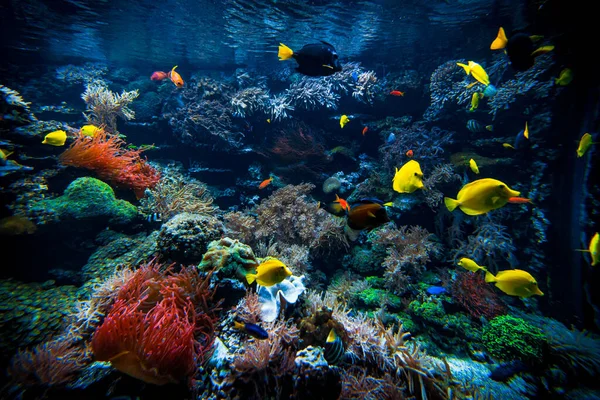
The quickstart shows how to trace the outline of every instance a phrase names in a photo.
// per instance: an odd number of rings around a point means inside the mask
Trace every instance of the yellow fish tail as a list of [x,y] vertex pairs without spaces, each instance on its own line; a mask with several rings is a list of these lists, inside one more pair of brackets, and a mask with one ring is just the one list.
[[536,57],[540,55],[545,54],[553,50],[554,50],[554,46],[550,45],[548,46],[544,46],[540,47],[533,52],[531,54],[532,57]]
[[387,207],[391,207],[395,204],[392,202],[387,202],[383,204],[383,205]]
[[444,197],[444,202],[448,210],[451,212],[455,210],[458,205],[459,207],[459,202],[456,200],[448,197]]
[[293,57],[293,50],[287,46],[282,43],[280,43],[278,51],[278,56],[280,61],[288,60],[289,59]]
[[466,74],[469,75],[471,71],[470,67],[468,65],[461,63],[457,63],[457,65],[462,67],[465,71]]
[[490,283],[497,282],[497,280],[495,276],[493,274],[486,270],[486,272],[485,279],[486,283]]
[[503,49],[506,47],[508,40],[504,30],[502,27],[500,27],[496,38],[492,43],[490,47],[491,50],[496,50]]
[[245,329],[245,324],[237,321],[234,321],[234,329],[242,330]]
[[256,274],[247,274],[246,277],[248,284],[251,284],[256,280],[257,276]]
[[485,126],[485,129],[491,132],[493,131],[493,125],[489,125]]

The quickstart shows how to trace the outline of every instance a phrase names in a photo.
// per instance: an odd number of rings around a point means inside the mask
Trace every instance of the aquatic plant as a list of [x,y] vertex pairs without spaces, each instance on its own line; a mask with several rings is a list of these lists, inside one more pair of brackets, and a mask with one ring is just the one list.
[[231,104],[234,110],[233,114],[238,117],[244,118],[252,115],[256,112],[264,112],[269,102],[269,95],[268,91],[261,87],[253,87],[249,88],[246,88],[235,93],[231,99]]
[[381,252],[385,252],[386,256],[382,264],[385,269],[384,276],[386,283],[386,287],[391,290],[396,294],[402,294],[408,283],[419,278],[430,258],[437,250],[437,246],[434,242],[430,240],[432,234],[425,229],[419,226],[403,226],[398,228],[393,224],[388,224],[369,234],[368,240],[373,246],[375,251]]
[[483,274],[468,272],[458,272],[452,284],[451,294],[454,299],[467,310],[470,315],[477,319],[484,317],[489,320],[495,317],[506,313],[507,309],[497,293],[490,285],[486,283]]
[[135,118],[135,113],[127,106],[139,96],[139,92],[137,89],[132,91],[123,91],[120,95],[111,91],[104,85],[102,81],[96,81],[86,85],[86,90],[81,96],[85,102],[87,110],[84,114],[84,116],[88,122],[97,126],[101,126],[111,133],[117,133],[117,117],[121,118],[127,121]]
[[125,143],[115,135],[111,135],[100,129],[93,138],[82,135],[78,135],[68,149],[63,152],[59,158],[60,162],[65,165],[88,169],[94,171],[100,179],[108,181],[118,187],[132,189],[138,198],[143,197],[146,189],[154,187],[160,181],[160,174],[140,156],[142,149],[132,150],[125,148]]
[[77,345],[71,340],[63,338],[50,341],[40,344],[29,350],[21,350],[13,356],[7,371],[11,381],[14,384],[22,390],[33,387],[40,387],[47,388],[64,385],[72,381],[77,373],[79,373],[89,361],[89,358],[81,347]]
[[202,277],[194,267],[186,268],[177,273],[172,272],[172,266],[165,268],[154,261],[141,266],[124,286],[120,288],[118,298],[100,326],[96,329],[91,342],[92,350],[97,360],[110,361],[115,368],[145,382],[160,385],[172,382],[177,382],[190,377],[195,373],[198,364],[202,363],[207,352],[211,348],[214,338],[215,312],[219,304],[213,303],[214,289],[209,288],[211,274]]
[[524,361],[536,363],[541,362],[544,349],[547,339],[541,330],[521,319],[510,315],[503,315],[492,319],[488,324],[483,327],[483,332],[482,337],[484,346],[492,356],[500,360],[511,360],[518,359]]
[[181,174],[162,172],[160,181],[153,187],[145,191],[145,197],[140,200],[140,210],[146,214],[159,213],[164,220],[167,220],[179,213],[186,212],[202,215],[211,215],[215,213],[217,209],[213,204],[213,199],[210,193],[207,189],[206,185],[190,177],[186,177]]

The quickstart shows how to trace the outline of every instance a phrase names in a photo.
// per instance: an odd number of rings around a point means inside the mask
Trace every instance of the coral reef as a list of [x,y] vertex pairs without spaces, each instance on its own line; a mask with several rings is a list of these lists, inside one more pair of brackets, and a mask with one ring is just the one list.
[[109,185],[97,179],[89,177],[75,179],[66,189],[63,195],[56,198],[38,201],[30,205],[33,215],[54,215],[54,220],[62,222],[76,222],[80,224],[89,224],[95,221],[112,225],[128,225],[138,217],[138,209],[127,201],[116,199],[114,192]]
[[468,272],[457,273],[455,280],[452,282],[452,297],[462,306],[466,309],[471,316],[477,319],[484,317],[489,320],[495,317],[506,313],[507,309],[497,293],[485,281],[483,274]]
[[56,68],[56,79],[60,80],[69,85],[84,83],[85,84],[91,84],[98,81],[102,81],[103,77],[108,73],[108,68],[105,64],[88,62],[80,66],[71,64],[66,65]]
[[214,240],[208,244],[207,249],[202,258],[202,260],[198,267],[203,270],[208,271],[222,271],[223,275],[233,277],[243,275],[259,265],[259,262],[255,256],[251,248],[237,240],[225,237],[218,240]]
[[30,109],[30,103],[24,101],[19,92],[0,84],[0,116],[2,117],[0,120],[0,126],[4,127],[7,125],[26,125],[37,121],[37,119]]
[[161,229],[157,241],[157,248],[160,254],[173,260],[181,262],[198,262],[202,260],[204,254],[207,250],[209,243],[217,239],[221,238],[224,232],[224,226],[219,220],[212,216],[184,212],[177,215],[164,224]]
[[464,104],[470,100],[472,93],[478,91],[477,85],[470,90],[467,88],[470,82],[468,77],[461,68],[457,66],[457,62],[465,63],[465,60],[450,60],[440,65],[431,75],[429,89],[431,101],[430,105],[423,115],[423,119],[427,121],[438,121],[445,117],[449,117],[452,113],[458,109],[457,105]]
[[261,111],[265,111],[269,101],[269,94],[265,89],[258,87],[252,87],[250,88],[246,88],[232,95],[231,102],[233,109],[233,115],[243,118],[251,116],[255,113]]
[[84,115],[88,122],[97,126],[102,127],[111,133],[117,133],[117,117],[128,121],[135,118],[135,113],[127,106],[139,96],[139,91],[135,90],[127,92],[123,91],[120,95],[109,90],[102,81],[96,81],[86,85],[86,89],[81,98],[85,101],[87,109]]
[[493,318],[488,325],[484,325],[482,335],[483,343],[490,354],[494,357],[500,360],[509,360],[518,359],[533,363],[541,361],[546,341],[546,337],[541,330],[521,319],[508,315]]

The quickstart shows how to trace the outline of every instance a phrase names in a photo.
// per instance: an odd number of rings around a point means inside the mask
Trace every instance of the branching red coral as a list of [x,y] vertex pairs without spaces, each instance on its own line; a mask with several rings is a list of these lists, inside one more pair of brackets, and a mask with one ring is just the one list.
[[102,324],[96,330],[92,339],[92,350],[97,360],[108,361],[119,370],[145,382],[160,385],[172,382],[178,382],[192,376],[197,366],[203,362],[207,351],[211,348],[214,338],[217,304],[211,302],[215,291],[209,287],[210,275],[202,278],[196,268],[183,268],[179,273],[173,273],[172,266],[164,267],[153,261],[141,266],[126,284],[121,287],[117,300]]
[[463,273],[459,273],[452,285],[452,297],[468,311],[470,315],[478,319],[483,316],[489,320],[499,315],[505,314],[507,310],[501,299],[491,286],[485,282],[483,274],[467,272]]
[[93,138],[79,134],[70,147],[60,155],[60,161],[65,165],[88,169],[94,171],[100,178],[120,187],[132,189],[139,198],[143,197],[144,189],[154,187],[160,179],[160,174],[140,157],[142,150],[132,150],[124,148],[125,142],[118,138],[118,136],[110,135],[105,130],[98,130]]

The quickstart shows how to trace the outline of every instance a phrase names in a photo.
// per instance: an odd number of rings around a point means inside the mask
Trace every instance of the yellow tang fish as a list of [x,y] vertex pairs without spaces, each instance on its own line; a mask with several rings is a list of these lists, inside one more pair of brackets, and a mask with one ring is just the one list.
[[562,86],[566,86],[572,82],[573,78],[573,73],[571,69],[567,68],[564,68],[560,73],[558,78],[555,78],[555,84]]
[[292,271],[284,264],[280,260],[273,258],[269,258],[261,263],[257,268],[257,274],[248,273],[246,276],[247,281],[250,285],[255,281],[262,286],[272,286],[281,282],[287,277],[292,276]]
[[42,144],[46,144],[54,146],[62,146],[66,143],[67,133],[63,130],[58,130],[50,133],[46,135],[42,143]]
[[459,192],[456,200],[448,197],[443,198],[448,210],[452,212],[458,206],[466,215],[479,215],[484,214],[492,210],[500,208],[507,204],[510,198],[519,196],[521,192],[512,190],[505,184],[498,180],[490,178],[486,178],[477,180],[465,185]]
[[471,158],[469,161],[469,165],[471,170],[476,174],[479,174],[479,169],[477,164],[476,164],[475,160]]
[[486,267],[480,266],[474,261],[471,259],[463,257],[459,260],[458,265],[472,272],[476,272],[480,270],[487,271]]
[[495,283],[497,287],[505,293],[509,295],[521,297],[530,297],[534,295],[544,296],[543,292],[541,292],[535,279],[532,275],[525,271],[517,269],[512,270],[499,271],[496,276],[486,271],[485,281],[488,283]]
[[514,146],[510,145],[512,144],[507,143],[503,143],[502,145],[504,148],[513,149],[513,150],[515,149]]
[[392,182],[393,184],[393,190],[400,193],[411,193],[418,189],[424,189],[423,181],[423,174],[420,167],[420,165],[416,160],[411,160],[406,163],[398,170],[397,168]]
[[578,158],[579,158],[583,157],[591,146],[592,145],[597,143],[592,142],[592,137],[589,133],[585,133],[581,138],[579,144],[579,145],[576,151]]
[[80,132],[82,135],[92,137],[96,136],[97,133],[102,131],[103,130],[91,124],[89,125],[85,125],[81,127]]
[[591,265],[594,266],[600,263],[600,233],[596,232],[594,236],[591,239],[589,244],[589,248],[586,250],[578,250],[576,251],[588,252],[590,253],[592,260],[592,261]]
[[529,134],[528,125],[527,121],[526,121],[524,130],[523,135],[526,139],[529,139]]
[[351,120],[346,116],[348,115],[342,115],[340,118],[340,127],[342,128]]
[[475,92],[477,93],[473,93],[471,102],[471,106],[469,110],[470,112],[474,112],[478,107],[481,98],[482,99],[484,97],[483,93]]
[[487,86],[490,82],[488,75],[481,65],[473,61],[468,61],[468,65],[461,63],[457,63],[457,65],[462,67],[467,75],[471,74],[477,81]]

